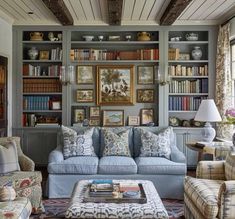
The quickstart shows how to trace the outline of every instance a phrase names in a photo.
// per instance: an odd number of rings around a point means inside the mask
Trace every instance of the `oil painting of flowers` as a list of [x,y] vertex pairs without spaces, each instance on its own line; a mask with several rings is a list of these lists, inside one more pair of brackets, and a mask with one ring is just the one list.
[[226,110],[225,114],[227,121],[228,124],[235,124],[235,108],[230,108]]

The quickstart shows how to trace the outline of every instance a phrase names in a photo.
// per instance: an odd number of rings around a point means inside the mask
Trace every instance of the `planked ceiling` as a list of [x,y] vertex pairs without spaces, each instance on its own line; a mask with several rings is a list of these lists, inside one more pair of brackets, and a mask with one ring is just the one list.
[[[47,8],[41,0],[0,0],[0,17],[10,22],[14,25],[61,25],[59,21],[54,16],[51,11]],[[199,25],[208,24],[220,24],[230,17],[235,15],[235,0],[193,0],[180,15],[173,25],[177,24],[182,25],[191,25],[195,24]],[[158,25],[161,17],[169,3],[171,0],[123,0],[122,16],[121,21],[121,25]],[[107,4],[107,0],[63,0],[69,10],[74,20],[74,25],[107,25],[108,17]],[[33,12],[33,14],[29,14],[29,12]]]

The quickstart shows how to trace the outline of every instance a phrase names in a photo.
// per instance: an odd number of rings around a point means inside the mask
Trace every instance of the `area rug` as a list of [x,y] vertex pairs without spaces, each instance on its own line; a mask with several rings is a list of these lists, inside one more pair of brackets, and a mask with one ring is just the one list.
[[[43,202],[45,209],[45,213],[40,215],[33,215],[29,218],[32,219],[55,219],[64,218],[65,212],[67,207],[69,203],[69,199],[46,199],[48,200],[44,200]],[[170,219],[184,219],[183,213],[183,209],[184,205],[183,201],[177,200],[163,199],[163,203],[168,213]]]

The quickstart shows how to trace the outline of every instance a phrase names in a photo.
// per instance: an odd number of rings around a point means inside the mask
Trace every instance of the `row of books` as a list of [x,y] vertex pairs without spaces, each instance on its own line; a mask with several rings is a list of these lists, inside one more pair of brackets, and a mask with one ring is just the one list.
[[131,51],[110,51],[106,50],[88,49],[71,49],[70,52],[70,59],[71,61],[78,60],[158,60],[159,58],[159,50],[155,48],[151,49],[143,49]]
[[26,110],[49,110],[50,108],[50,96],[24,96],[23,99],[23,109]]
[[50,59],[53,60],[62,60],[62,49],[59,47],[58,47],[54,49],[51,49],[51,54]]
[[184,97],[176,97],[170,96],[169,99],[169,110],[172,111],[194,111],[198,110],[200,104],[203,99],[208,99],[205,97],[188,97],[190,96]]
[[200,66],[189,66],[175,65],[171,65],[170,67],[169,65],[168,71],[169,75],[174,76],[208,76],[208,65]]
[[196,80],[172,80],[169,85],[169,92],[172,93],[208,93],[208,79],[198,79]]
[[62,65],[52,65],[45,67],[38,66],[34,66],[30,64],[23,64],[23,75],[26,76],[59,76],[60,74],[60,66]]
[[34,93],[41,92],[43,93],[48,92],[60,92],[62,91],[62,87],[60,82],[59,79],[24,79],[23,82],[23,92],[36,92]]

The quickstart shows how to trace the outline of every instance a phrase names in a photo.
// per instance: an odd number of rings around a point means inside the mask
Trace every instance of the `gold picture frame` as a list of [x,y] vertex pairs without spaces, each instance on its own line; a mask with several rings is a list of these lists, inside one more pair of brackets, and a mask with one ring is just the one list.
[[128,125],[131,126],[139,126],[140,124],[140,117],[138,116],[128,116]]
[[94,90],[92,89],[77,89],[76,96],[76,101],[82,103],[90,102],[94,102]]
[[49,51],[40,51],[39,54],[39,59],[42,60],[49,60]]
[[89,109],[89,117],[92,118],[96,117],[100,117],[100,107],[98,106],[90,106]]
[[143,110],[142,108],[140,112],[141,116],[141,125],[146,125],[150,123],[154,122],[154,109],[152,108],[143,108]]
[[72,115],[71,121],[72,125],[75,123],[82,123],[85,118],[86,120],[87,116],[87,107],[83,106],[72,106],[71,113],[72,111],[71,115]]
[[124,126],[124,110],[103,110],[103,126]]
[[137,69],[137,84],[148,85],[154,84],[154,66],[138,66]]
[[131,64],[127,66],[97,66],[97,105],[133,105],[134,103],[133,93],[134,87],[134,68]]
[[92,84],[94,83],[93,70],[93,66],[89,65],[78,65],[77,68],[77,84]]
[[154,103],[154,101],[155,97],[154,99],[155,94],[154,89],[137,89],[136,99],[138,100],[135,100],[139,103]]

